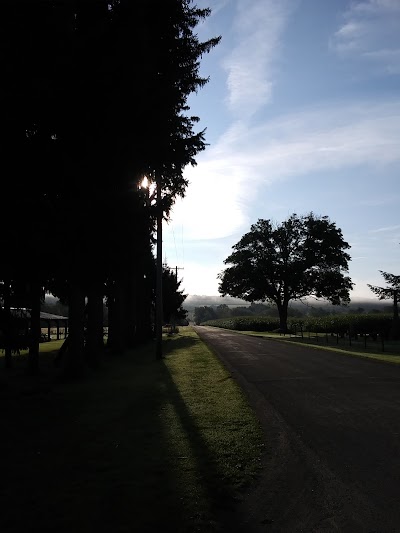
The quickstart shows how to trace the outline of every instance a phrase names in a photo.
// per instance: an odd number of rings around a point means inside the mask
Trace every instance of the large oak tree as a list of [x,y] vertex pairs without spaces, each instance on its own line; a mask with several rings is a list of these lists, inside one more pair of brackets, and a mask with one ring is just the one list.
[[349,303],[349,292],[353,285],[347,274],[350,257],[345,251],[351,247],[343,238],[341,230],[325,216],[321,217],[311,213],[304,216],[292,215],[279,225],[269,220],[259,219],[233,248],[233,252],[224,262],[228,267],[219,274],[220,283],[219,290],[220,294],[241,298],[247,301],[270,301],[276,303],[279,313],[281,331],[287,331],[288,302],[311,296],[318,298],[324,298],[336,305]]

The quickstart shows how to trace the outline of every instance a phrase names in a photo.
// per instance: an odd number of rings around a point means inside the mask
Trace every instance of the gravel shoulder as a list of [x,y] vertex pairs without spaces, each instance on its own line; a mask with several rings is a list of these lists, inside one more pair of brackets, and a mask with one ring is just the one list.
[[257,484],[246,496],[244,505],[248,531],[295,532],[393,532],[400,531],[400,512],[398,506],[398,497],[400,490],[400,368],[375,362],[269,340],[245,336],[214,328],[196,327],[196,331],[200,337],[221,359],[245,391],[260,420],[265,433],[265,454],[263,460],[263,472]]

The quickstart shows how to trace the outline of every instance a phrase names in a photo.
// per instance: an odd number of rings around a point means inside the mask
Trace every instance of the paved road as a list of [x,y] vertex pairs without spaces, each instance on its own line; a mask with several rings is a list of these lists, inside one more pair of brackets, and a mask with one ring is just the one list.
[[248,504],[258,531],[295,532],[400,532],[400,367],[260,338],[252,337],[207,327],[197,327],[196,332],[220,357],[246,391],[259,416],[266,434],[266,451],[264,461],[264,474],[256,490],[249,498]]

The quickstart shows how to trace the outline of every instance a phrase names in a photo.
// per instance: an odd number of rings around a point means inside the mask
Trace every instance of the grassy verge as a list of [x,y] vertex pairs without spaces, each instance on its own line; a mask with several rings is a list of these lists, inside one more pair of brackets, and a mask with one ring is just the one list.
[[290,337],[290,335],[284,336],[278,333],[249,331],[235,331],[236,333],[267,338],[283,342],[320,349],[357,357],[366,358],[393,364],[400,364],[400,343],[395,341],[389,342],[385,342],[385,352],[378,352],[378,348],[369,346],[366,352],[363,341],[352,341],[352,346],[349,346],[348,341],[346,346],[339,346],[335,344],[336,341],[331,339],[331,345],[326,345],[325,334],[320,334],[317,339],[314,334],[314,337],[310,339],[306,336],[302,339],[299,337]]
[[95,375],[75,383],[57,383],[52,372],[52,352],[41,354],[42,374],[37,378],[30,378],[14,369],[11,375],[0,374],[0,405],[3,437],[0,441],[0,453],[2,458],[0,531],[14,533],[22,531],[93,532],[171,531],[182,532],[227,530],[225,519],[233,508],[242,488],[253,480],[258,471],[262,442],[259,426],[242,393],[226,371],[190,328],[183,328],[180,334],[165,340],[165,360],[155,361],[153,344],[119,358],[107,359]]

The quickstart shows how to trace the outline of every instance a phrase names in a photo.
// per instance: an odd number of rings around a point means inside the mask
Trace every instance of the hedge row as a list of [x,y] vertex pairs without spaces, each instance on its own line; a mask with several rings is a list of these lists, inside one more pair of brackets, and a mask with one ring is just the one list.
[[203,325],[219,327],[220,328],[243,331],[271,331],[279,328],[279,319],[266,316],[245,316],[243,317],[222,318],[204,322]]
[[[329,315],[322,317],[314,317],[292,318],[288,319],[288,328],[294,332],[304,331],[340,334],[374,334],[383,333],[387,334],[390,330],[393,318],[391,314],[376,313],[367,315],[359,314],[345,314]],[[279,319],[266,316],[251,317],[247,316],[212,320],[206,322],[202,325],[205,325],[240,331],[273,331],[279,329]]]

